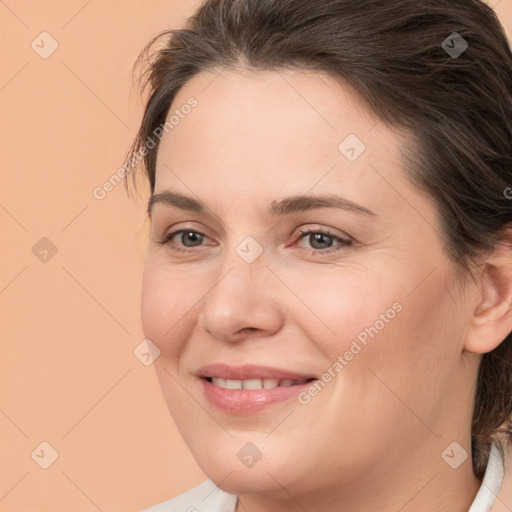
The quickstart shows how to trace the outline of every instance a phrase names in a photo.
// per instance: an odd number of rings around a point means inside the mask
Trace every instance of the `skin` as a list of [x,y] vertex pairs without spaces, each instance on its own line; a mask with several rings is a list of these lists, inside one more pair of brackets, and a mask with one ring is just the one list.
[[[199,105],[163,137],[158,151],[155,192],[170,190],[200,199],[208,208],[206,213],[195,213],[158,203],[153,206],[150,243],[147,250],[142,293],[142,321],[144,333],[162,352],[154,363],[165,400],[184,439],[204,473],[226,491],[240,496],[237,511],[398,512],[467,511],[481,483],[474,475],[471,463],[470,423],[474,388],[481,354],[495,348],[512,329],[510,248],[498,252],[477,270],[478,282],[462,288],[441,242],[437,214],[433,201],[407,180],[400,153],[408,137],[395,131],[372,115],[350,89],[322,75],[289,71],[224,71],[220,74],[207,71],[193,77],[180,89],[170,111],[194,97]],[[361,331],[372,325],[397,301],[403,308],[306,406],[293,399],[255,415],[237,416],[218,411],[206,401],[194,373],[206,363],[261,364],[321,375],[348,349]],[[267,205],[288,195],[334,193],[373,211],[375,216],[328,208],[274,217],[267,215]],[[297,234],[298,227],[325,228],[337,236],[353,239],[352,246],[341,246],[328,237],[319,245],[312,236]],[[352,163],[337,148],[351,132],[366,144],[366,150]],[[264,252],[250,265],[237,254],[236,247],[249,235],[259,243]],[[455,441],[468,452],[468,459],[455,470],[442,459],[442,452]],[[261,451],[263,457],[251,468],[244,467],[236,453],[249,441]],[[194,230],[206,236],[194,244],[177,235],[166,246],[157,242],[167,233],[180,229]]]

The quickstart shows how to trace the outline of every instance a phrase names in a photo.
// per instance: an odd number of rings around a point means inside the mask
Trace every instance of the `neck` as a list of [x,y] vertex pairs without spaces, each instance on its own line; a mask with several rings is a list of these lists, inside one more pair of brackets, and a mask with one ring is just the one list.
[[[474,475],[470,451],[467,459],[456,469],[452,468],[441,456],[442,451],[452,443],[452,439],[437,439],[420,449],[402,451],[389,458],[386,463],[378,463],[360,479],[342,478],[327,485],[323,482],[315,486],[314,478],[315,470],[311,471],[308,483],[302,482],[294,488],[289,487],[285,489],[277,484],[276,480],[267,475],[275,490],[265,494],[244,494],[239,497],[236,512],[302,512],[306,511],[325,512],[366,512],[373,509],[383,512],[468,512],[483,480]],[[463,446],[471,446],[470,439],[466,439]],[[460,456],[451,451],[449,455]]]

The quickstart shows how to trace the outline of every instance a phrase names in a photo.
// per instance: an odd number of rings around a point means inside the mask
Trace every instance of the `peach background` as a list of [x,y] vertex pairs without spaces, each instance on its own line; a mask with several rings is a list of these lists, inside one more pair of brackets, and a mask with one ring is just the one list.
[[[144,201],[128,198],[122,183],[100,200],[93,197],[93,189],[103,184],[119,168],[140,121],[142,105],[131,82],[132,63],[144,44],[160,30],[179,27],[200,3],[192,0],[66,1],[0,0],[0,104],[2,163],[0,198],[0,225],[3,248],[0,269],[0,316],[2,341],[0,415],[0,510],[4,512],[43,511],[134,511],[169,498],[205,479],[183,442],[167,410],[152,367],[143,365],[132,352],[144,338],[140,324],[140,294],[143,258]],[[45,60],[30,47],[34,39],[43,52],[40,34],[46,30],[58,43],[58,49]],[[491,1],[512,35],[512,0]],[[43,263],[32,249],[45,236],[58,250]],[[45,440],[58,452],[58,459],[46,470],[34,462],[46,460],[50,453],[37,447]],[[499,498],[512,510],[512,474]]]

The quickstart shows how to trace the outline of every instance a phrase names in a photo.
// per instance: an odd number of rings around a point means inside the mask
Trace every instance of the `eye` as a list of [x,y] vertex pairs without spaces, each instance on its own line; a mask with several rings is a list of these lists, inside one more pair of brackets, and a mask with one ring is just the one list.
[[[299,237],[297,237],[297,241],[306,240],[312,245],[313,249],[305,247],[300,248],[314,255],[330,253],[336,251],[342,250],[352,244],[352,240],[348,238],[343,238],[326,229],[316,229],[307,228],[299,230]],[[331,246],[334,240],[338,245],[333,247]]]
[[[169,245],[173,250],[182,251],[188,251],[200,246],[202,241],[207,238],[205,234],[191,229],[182,229],[167,234],[160,240],[157,242],[163,245]],[[177,235],[181,235],[178,238],[183,246],[190,249],[184,249],[171,242]]]
[[[300,247],[298,248],[304,250],[313,255],[325,254],[341,250],[351,245],[353,241],[348,238],[343,238],[326,229],[310,229],[304,228],[298,231],[300,236],[295,237],[295,246],[299,240],[307,239],[311,244],[313,248]],[[181,229],[167,234],[161,239],[157,241],[161,245],[169,245],[172,250],[178,251],[191,252],[196,248],[201,246],[203,241],[208,238],[204,233],[190,229]],[[172,240],[176,238],[180,241],[180,246]],[[332,246],[334,241],[339,245]]]

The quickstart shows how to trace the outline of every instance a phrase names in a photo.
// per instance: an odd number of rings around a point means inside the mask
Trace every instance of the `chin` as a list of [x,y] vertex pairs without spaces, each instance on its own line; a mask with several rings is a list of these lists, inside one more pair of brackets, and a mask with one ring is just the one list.
[[215,471],[212,473],[205,473],[209,479],[216,483],[216,485],[224,491],[230,494],[239,495],[255,493],[260,494],[270,493],[282,490],[276,481],[281,482],[280,474],[270,473],[277,479],[275,480],[263,468],[259,471],[255,472],[251,470],[243,471],[234,471],[228,476],[229,471],[223,473],[219,471]]
[[230,442],[216,444],[218,449],[214,451],[207,447],[199,447],[199,453],[190,447],[196,461],[205,475],[224,491],[236,495],[252,493],[270,492],[281,489],[276,480],[280,482],[291,477],[290,468],[276,467],[275,462],[265,455],[263,446],[261,458],[250,467],[242,462],[245,451],[239,454],[240,447],[246,444],[230,437]]

